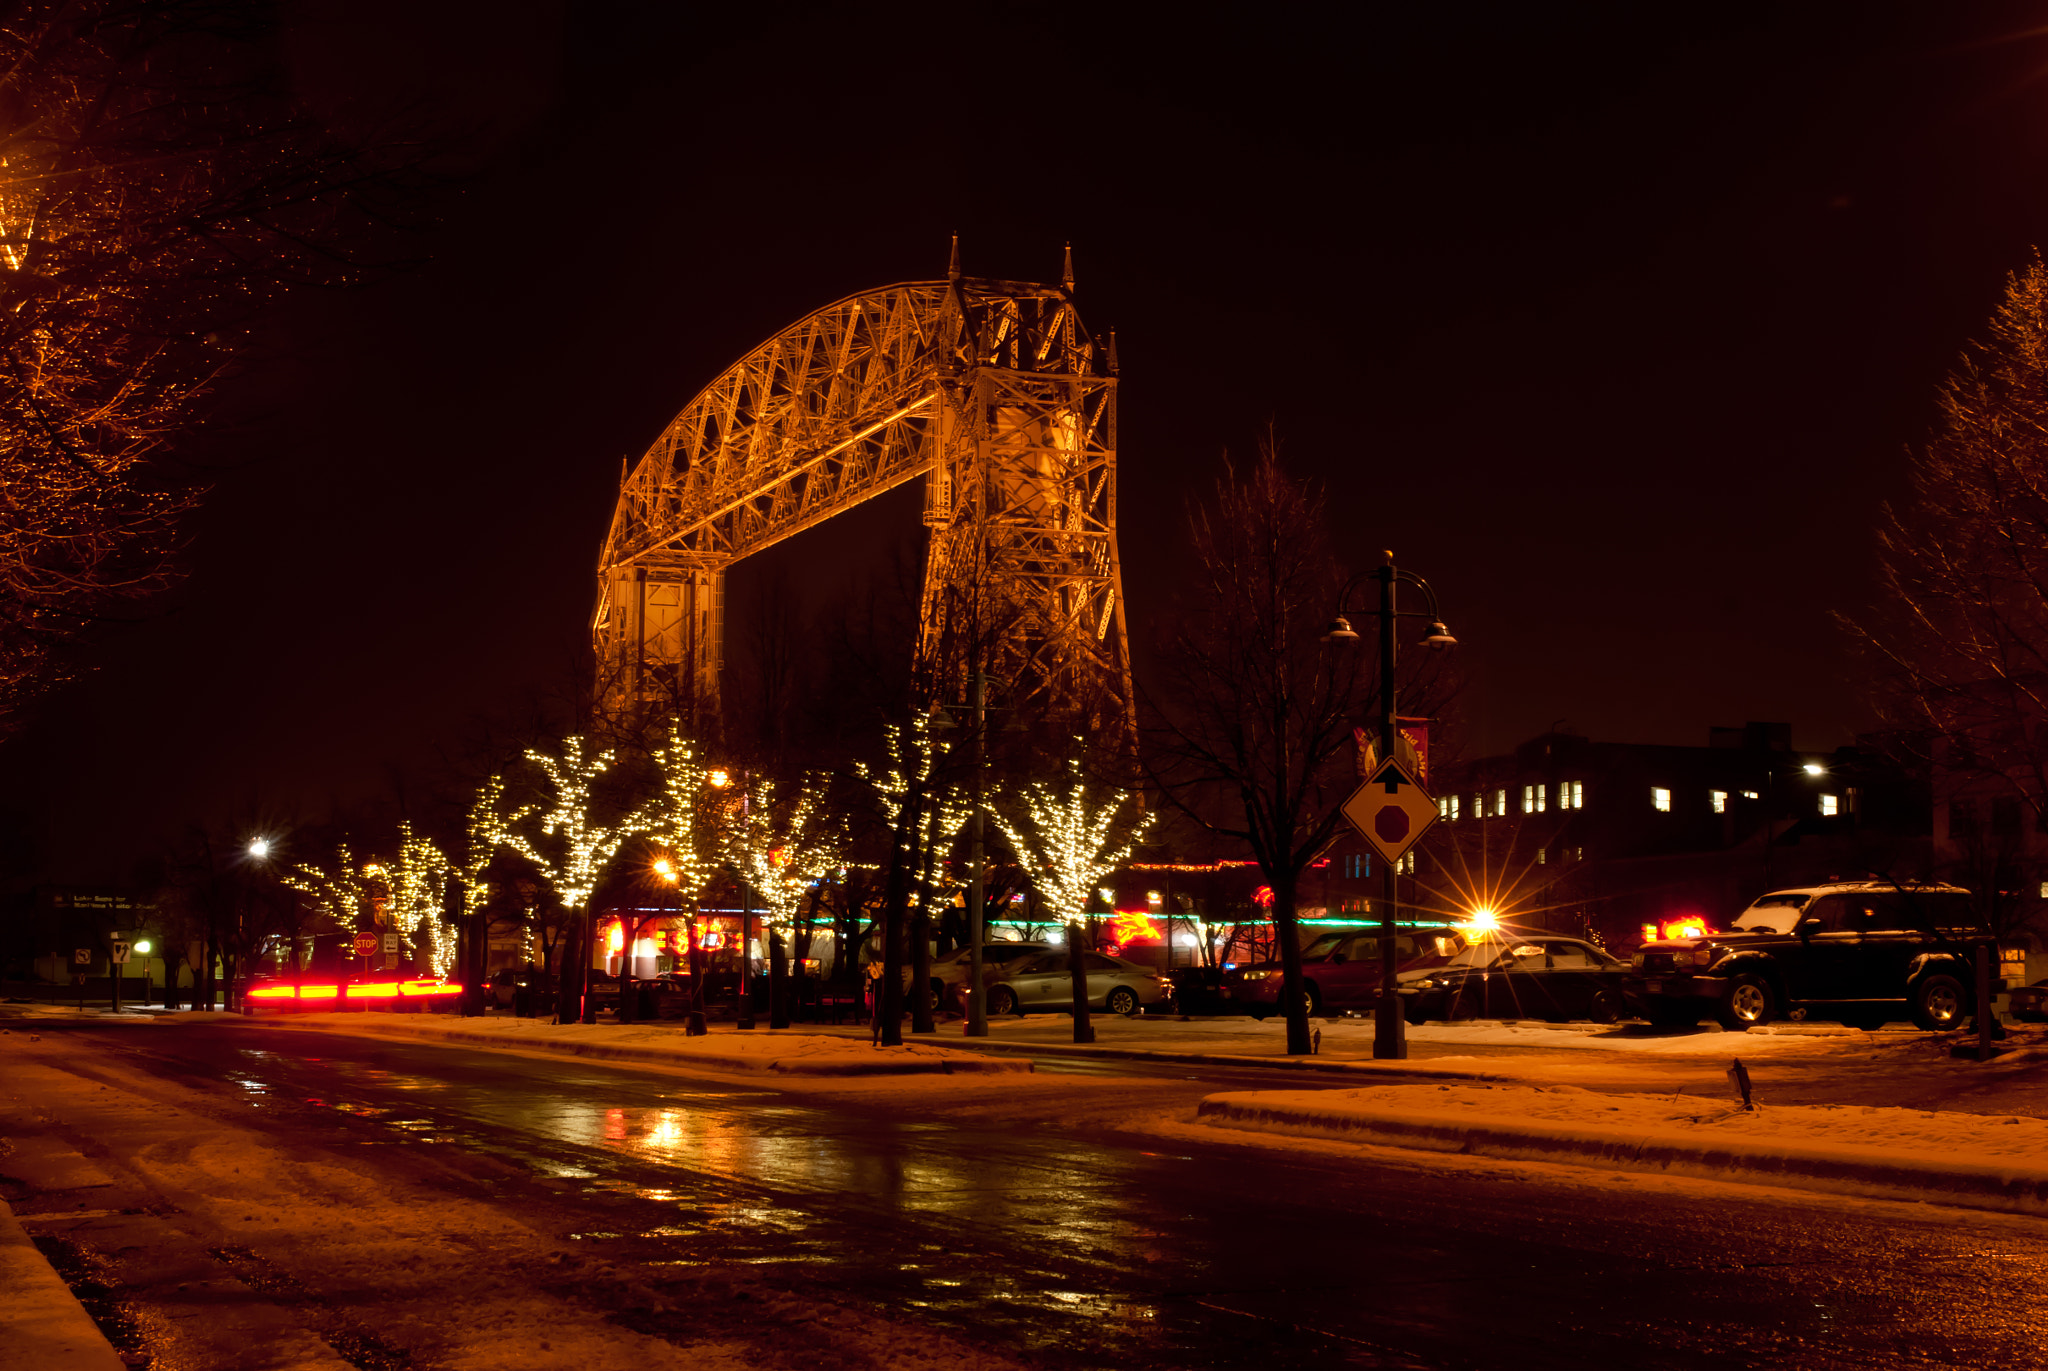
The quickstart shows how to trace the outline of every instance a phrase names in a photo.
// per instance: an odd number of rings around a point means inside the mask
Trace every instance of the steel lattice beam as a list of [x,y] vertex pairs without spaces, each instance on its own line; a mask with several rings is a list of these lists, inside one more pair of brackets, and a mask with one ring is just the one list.
[[964,278],[902,284],[846,298],[770,337],[704,389],[626,473],[602,556],[594,633],[607,692],[616,703],[715,717],[723,641],[722,579],[726,566],[920,475],[927,477],[925,520],[930,529],[919,652],[934,690],[956,690],[968,662],[1055,709],[1128,729],[1132,702],[1115,533],[1116,391],[1113,360],[1081,326],[1069,288]]

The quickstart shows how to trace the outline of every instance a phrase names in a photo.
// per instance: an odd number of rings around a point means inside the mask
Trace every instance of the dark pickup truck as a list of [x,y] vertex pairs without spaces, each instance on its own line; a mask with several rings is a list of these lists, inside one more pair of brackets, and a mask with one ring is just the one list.
[[1731,1031],[1763,1025],[1794,1010],[1864,1029],[1905,1018],[1930,1032],[1958,1028],[1973,1014],[1975,950],[1991,940],[1973,926],[1970,893],[1953,886],[1838,883],[1767,893],[1737,917],[1728,933],[1647,943],[1633,958],[1635,977],[1626,990],[1630,1005],[1653,1023],[1668,1026],[1692,1025],[1709,1016]]

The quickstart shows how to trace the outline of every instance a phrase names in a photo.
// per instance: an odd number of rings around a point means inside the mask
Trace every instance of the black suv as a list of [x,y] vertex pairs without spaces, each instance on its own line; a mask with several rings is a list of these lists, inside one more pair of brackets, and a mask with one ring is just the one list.
[[1972,1011],[1975,949],[1990,940],[1972,927],[1969,892],[1951,886],[1906,886],[1875,882],[1833,884],[1767,893],[1737,917],[1729,933],[1648,943],[1634,957],[1635,978],[1628,990],[1629,1001],[1651,1022],[1668,1026],[1691,1025],[1709,1016],[1731,1031],[1760,1026],[1794,1009],[1859,1028],[1874,1028],[1903,1017],[1930,1031],[1958,1028]]

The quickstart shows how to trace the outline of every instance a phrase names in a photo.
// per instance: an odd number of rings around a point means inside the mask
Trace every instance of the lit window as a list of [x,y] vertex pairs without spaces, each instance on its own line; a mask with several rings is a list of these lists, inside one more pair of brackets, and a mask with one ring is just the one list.
[[1825,794],[1820,797],[1820,813],[1824,816],[1831,817],[1837,815],[1839,811],[1837,795]]
[[1545,808],[1545,797],[1546,787],[1539,785],[1525,785],[1522,789],[1521,809],[1524,814],[1543,812]]
[[1582,846],[1577,846],[1572,849],[1572,860],[1577,861],[1584,861],[1584,851]]
[[1438,797],[1437,804],[1440,820],[1448,820],[1450,816],[1450,797]]
[[1669,812],[1672,806],[1671,802],[1672,794],[1668,788],[1652,788],[1652,799],[1653,809],[1659,812]]
[[1539,848],[1536,855],[1537,863],[1540,865],[1547,864],[1547,848]]
[[1743,799],[1753,801],[1760,799],[1759,792],[1752,790],[1745,790],[1740,793]]
[[1717,814],[1726,812],[1728,799],[1728,792],[1723,790],[1711,790],[1710,795],[1710,800],[1712,811]]
[[1415,853],[1411,850],[1400,858],[1397,868],[1398,873],[1412,875],[1415,871]]
[[1583,783],[1576,781],[1569,781],[1558,784],[1558,807],[1562,810],[1568,809],[1573,810],[1582,809],[1584,804]]
[[1460,797],[1452,794],[1449,798],[1450,811],[1449,818],[1454,821],[1460,819]]
[[1535,798],[1536,812],[1544,812],[1546,808],[1547,786],[1539,784],[1535,788]]

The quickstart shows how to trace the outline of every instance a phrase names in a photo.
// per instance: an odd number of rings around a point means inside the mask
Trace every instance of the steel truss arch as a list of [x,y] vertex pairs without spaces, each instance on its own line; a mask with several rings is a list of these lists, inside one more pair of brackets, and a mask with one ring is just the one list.
[[723,582],[727,566],[921,475],[926,479],[924,520],[930,530],[921,607],[920,673],[936,695],[962,690],[970,663],[1059,715],[1128,732],[1133,707],[1116,538],[1116,380],[1113,354],[1082,327],[1069,287],[956,277],[903,283],[843,298],[773,335],[705,387],[625,472],[601,559],[594,633],[604,693],[616,708],[681,712],[697,728],[717,720],[724,637]]

